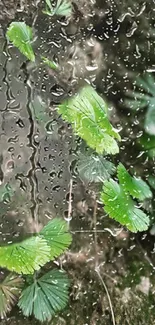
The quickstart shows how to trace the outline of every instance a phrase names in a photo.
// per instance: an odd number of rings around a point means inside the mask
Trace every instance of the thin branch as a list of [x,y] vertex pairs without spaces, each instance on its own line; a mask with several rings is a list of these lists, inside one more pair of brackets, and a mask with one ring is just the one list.
[[84,229],[86,230],[76,230],[70,231],[74,234],[75,233],[95,233],[93,232],[100,233],[105,233],[106,231],[110,232],[110,234],[114,237],[116,237],[122,232],[123,228],[120,230],[119,230],[115,233],[113,233],[111,229],[105,228],[103,229],[105,230],[100,230],[94,229],[90,230]]
[[[93,215],[94,231],[95,235],[94,236],[95,255],[95,271],[97,274],[106,292],[109,303],[110,308],[111,312],[112,319],[113,325],[116,325],[114,313],[112,304],[110,296],[106,285],[100,273],[99,268],[98,252],[97,247],[97,231],[96,227],[97,219],[97,206],[96,195],[94,198],[95,202]],[[107,228],[106,230],[108,230]]]
[[95,202],[93,216],[94,232],[94,239],[95,255],[95,269],[98,265],[98,256],[97,241],[97,230],[96,232],[97,228],[96,230],[97,216],[97,207],[96,194],[94,198]]
[[72,218],[72,191],[73,185],[73,181],[71,178],[70,183],[69,195],[68,210],[68,214],[67,218],[64,219],[68,222],[68,227],[69,229],[70,221]]
[[68,219],[72,218],[71,217],[72,211],[72,191],[73,185],[73,181],[71,178],[70,183],[70,188],[69,197],[68,212]]
[[104,288],[106,292],[108,299],[111,312],[113,325],[116,325],[114,313],[112,304],[110,296],[106,285],[101,275],[98,267],[96,268],[95,269],[95,270]]

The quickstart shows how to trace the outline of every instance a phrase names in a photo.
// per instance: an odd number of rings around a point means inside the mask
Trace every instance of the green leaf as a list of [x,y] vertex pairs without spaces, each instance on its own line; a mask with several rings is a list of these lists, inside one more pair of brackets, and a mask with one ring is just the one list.
[[34,273],[35,270],[39,270],[41,266],[42,266],[50,260],[50,248],[47,244],[46,240],[38,236],[24,240],[23,242],[22,242],[14,244],[11,244],[7,246],[0,247],[0,266],[7,269],[18,273],[29,274]]
[[149,226],[149,217],[139,208],[135,205],[128,192],[125,192],[122,186],[121,186],[116,182],[112,179],[108,180],[110,181],[105,181],[103,188],[103,192],[101,194],[101,199],[105,206],[104,207],[105,212],[107,212],[111,218],[115,219],[117,221],[121,224],[126,226],[131,232],[143,231],[147,230]]
[[146,73],[142,76],[144,77],[138,77],[136,81],[137,86],[138,86],[144,91],[148,94],[153,96],[154,98],[155,94],[155,80],[152,74]]
[[139,142],[143,149],[146,150],[155,149],[155,136],[147,135],[149,134],[145,133],[139,138]]
[[142,147],[144,151],[146,151],[147,156],[151,158],[154,158],[155,156],[155,136],[151,135],[153,136],[146,134],[148,133],[144,133],[139,139],[138,141],[139,143]]
[[23,54],[30,60],[34,62],[35,60],[35,56],[31,45],[32,37],[32,29],[23,22],[12,22],[9,27],[6,34],[8,39],[12,42],[14,46],[18,48],[22,54]]
[[46,2],[47,8],[48,6],[50,11],[51,10],[52,12],[53,8],[51,4],[51,1],[49,0],[45,0]]
[[79,174],[81,178],[90,182],[100,182],[110,178],[111,175],[114,174],[115,170],[115,168],[114,164],[104,158],[105,157],[94,155],[87,156],[85,155],[81,155],[81,157],[79,157],[79,159],[77,167]]
[[66,16],[66,17],[71,15],[72,11],[72,7],[71,2],[70,0],[58,0],[57,3],[56,7],[54,9],[54,13],[55,15]]
[[133,92],[128,92],[127,96],[131,98],[125,100],[125,105],[128,107],[133,108],[131,109],[136,110],[147,107],[145,108],[147,108],[146,116],[145,114],[144,128],[147,133],[151,135],[155,135],[155,81],[154,77],[150,74],[146,73],[141,78],[137,78],[136,83],[137,88],[138,88],[142,89],[138,92],[139,91]]
[[57,0],[57,3],[55,7],[52,6],[50,0],[45,0],[46,2],[46,9],[42,12],[50,16],[57,15],[61,16],[65,16],[67,17],[71,15],[72,13],[72,5],[70,0]]
[[155,176],[150,175],[148,178],[148,182],[151,187],[155,190]]
[[147,198],[152,198],[152,193],[149,187],[146,182],[145,182],[140,178],[132,177],[127,171],[124,166],[120,163],[117,169],[119,181],[125,192],[128,191],[133,197],[138,199],[142,201],[146,199]]
[[[151,135],[155,135],[155,97],[151,99],[150,99],[146,115],[145,120],[144,127],[146,132]],[[153,95],[155,96],[155,94]]]
[[55,7],[54,8],[51,4],[51,1],[49,0],[45,0],[46,2],[46,8],[47,9],[43,10],[43,13],[49,16],[53,16],[55,15],[60,16],[64,16],[69,17],[72,13],[72,5],[70,0],[57,0],[57,3]]
[[30,104],[30,108],[32,113],[32,115],[34,119],[35,120],[40,124],[44,123],[45,125],[49,120],[49,115],[47,113],[47,108],[46,104],[45,104],[40,96],[36,95],[33,99]]
[[68,231],[68,226],[67,222],[61,219],[57,218],[56,218],[51,221],[41,230],[40,234],[47,242],[50,247],[50,259],[52,260],[56,257],[57,257],[61,254],[68,248],[71,243],[72,239],[71,235]]
[[53,61],[51,61],[45,57],[44,56],[40,57],[42,58],[44,64],[48,65],[51,69],[56,70],[58,69],[58,65]]
[[12,196],[14,195],[14,192],[10,184],[6,183],[8,184],[1,184],[0,187],[0,202],[3,202],[7,200],[8,201],[10,201]]
[[20,299],[18,305],[22,310],[23,314],[26,316],[34,315],[36,319],[42,322],[50,320],[53,315],[57,312],[63,309],[66,305],[68,301],[68,295],[69,281],[65,273],[54,269],[41,277],[41,278],[34,280],[33,284],[29,286],[23,291]]
[[96,92],[91,86],[86,86],[80,91],[78,95],[66,101],[59,106],[58,110],[64,120],[65,120],[72,124],[74,130],[78,136],[85,140],[89,147],[96,150],[96,152],[100,154],[104,152],[104,151],[110,154],[115,154],[119,152],[119,148],[115,139],[120,140],[120,137],[118,133],[112,126],[108,119],[107,112],[107,105],[105,102]]
[[23,279],[20,277],[16,275],[10,273],[1,283],[0,281],[0,317],[5,317],[7,313],[11,311],[12,308],[15,304],[20,295],[23,284]]

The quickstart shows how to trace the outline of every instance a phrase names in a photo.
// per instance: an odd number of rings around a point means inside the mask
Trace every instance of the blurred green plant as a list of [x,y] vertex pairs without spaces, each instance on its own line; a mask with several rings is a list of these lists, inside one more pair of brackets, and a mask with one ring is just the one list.
[[119,148],[116,140],[120,141],[120,136],[117,130],[114,129],[110,122],[108,118],[108,107],[106,102],[97,93],[92,87],[88,85],[81,89],[77,96],[71,98],[65,101],[58,107],[58,111],[61,115],[63,119],[72,124],[73,129],[76,134],[80,137],[86,141],[87,145],[93,149],[95,149],[97,153],[101,154],[105,152],[109,154],[115,154],[119,152]]
[[65,273],[65,272],[54,269],[39,278],[35,277],[35,280],[31,279],[32,283],[25,288],[22,292],[21,296],[18,303],[19,308],[21,308],[24,315],[29,316],[34,315],[36,319],[42,322],[46,321],[51,319],[51,316],[55,315],[55,313],[63,309],[66,305],[68,301],[69,280]]
[[67,17],[71,15],[72,13],[72,5],[70,0],[57,0],[56,5],[54,6],[52,5],[50,0],[45,0],[46,4],[46,7],[44,11],[43,9],[43,13],[47,14],[48,16],[52,16],[56,15],[61,16],[65,16]]
[[21,293],[22,288],[24,283],[23,279],[19,276],[11,273],[1,282],[0,283],[0,317],[2,318],[6,317],[6,314],[11,311],[12,307],[13,306],[14,306],[18,299]]
[[[63,308],[66,304],[68,300],[68,291],[69,281],[64,273],[57,270],[52,270],[51,272],[44,274],[41,278],[37,280],[34,271],[39,271],[41,267],[48,262],[53,260],[64,252],[69,246],[72,239],[70,234],[68,231],[68,225],[63,219],[56,218],[51,221],[37,234],[19,243],[13,244],[9,244],[6,246],[0,247],[0,267],[2,267],[20,274],[24,274],[28,275],[33,274],[31,277],[31,285],[27,285],[22,292],[19,302],[19,306],[22,308],[24,315],[29,315],[34,314],[35,317],[41,321],[49,320],[55,312]],[[15,300],[14,296],[9,295],[3,285],[8,282],[9,276],[0,285],[0,310],[1,316],[11,309],[11,305]],[[4,295],[1,288],[3,286],[3,287]],[[17,290],[18,288],[18,280],[17,282]],[[16,286],[14,288],[15,292]]]
[[[106,154],[116,155],[119,151],[118,141],[122,140],[119,133],[111,124],[108,114],[108,107],[107,102],[89,85],[87,85],[79,91],[77,95],[64,101],[58,108],[58,112],[64,120],[71,124],[75,134],[82,138],[89,147],[95,151],[91,156],[80,158],[77,166],[80,176],[90,182],[104,182],[101,194],[101,200],[104,205],[104,210],[114,219],[134,232],[147,230],[149,226],[149,217],[143,212],[139,203],[152,198],[152,193],[149,187],[142,179],[131,176],[122,164],[118,164],[117,173],[118,182],[110,177],[115,173],[115,165],[106,159]],[[0,266],[19,273],[26,274],[32,274],[35,276],[29,278],[31,283],[27,284],[21,295],[19,302],[19,306],[26,316],[34,315],[38,320],[43,321],[49,320],[55,312],[61,309],[65,306],[68,299],[68,288],[69,282],[65,275],[59,271],[53,270],[39,278],[34,271],[39,271],[41,266],[57,257],[67,249],[71,242],[71,237],[68,231],[67,224],[63,221],[59,219],[54,219],[43,228],[40,233],[19,243],[6,246],[0,248]],[[143,90],[129,93],[125,104],[134,110],[147,108],[144,125],[145,131],[151,136],[155,136],[155,91],[154,78],[148,74],[142,78],[138,78],[135,86]],[[7,31],[7,37],[30,61],[35,61],[35,55],[31,45],[33,37],[31,28],[22,22],[12,22]],[[46,8],[43,12],[50,16],[56,15],[65,16],[69,16],[73,10],[70,2],[65,0],[58,0],[55,7],[52,5],[50,0],[46,0]],[[45,123],[48,116],[44,116],[44,107],[38,98],[37,104],[33,102],[31,108],[37,121],[43,120]],[[43,63],[47,65],[54,70],[58,68],[56,64],[45,57],[41,57]],[[5,303],[2,313],[9,309]]]
[[114,164],[106,159],[106,158],[100,155],[93,154],[89,155],[84,155],[84,154],[77,157],[79,158],[77,164],[77,169],[81,179],[85,181],[87,181],[91,183],[93,182],[98,183],[103,182],[111,177],[115,172],[116,168]]
[[29,60],[34,62],[35,60],[35,56],[31,45],[33,38],[32,32],[32,28],[25,24],[25,22],[12,22],[8,27],[6,35],[8,40],[13,43],[14,46],[18,48],[20,52],[26,56]]
[[155,156],[155,137],[154,135],[150,135],[145,132],[144,132],[142,136],[138,139],[138,143],[139,143],[142,149],[146,154],[149,157],[147,158],[153,159]]
[[129,98],[125,100],[125,105],[130,108],[134,111],[137,111],[141,109],[146,109],[145,117],[144,122],[144,130],[150,135],[155,135],[155,79],[153,75],[154,74],[145,73],[142,77],[138,77],[135,84],[137,90],[133,91],[128,91],[127,95]]
[[14,194],[14,192],[10,184],[6,183],[8,184],[1,184],[0,187],[0,202],[9,201],[11,200],[11,198]]
[[57,70],[58,68],[58,64],[56,62],[52,61],[47,58],[43,56],[41,56],[41,58],[44,64],[45,64],[51,68],[53,70]]
[[130,231],[135,232],[140,231],[144,231],[148,229],[150,221],[148,216],[141,210],[136,201],[135,201],[130,197],[137,198],[140,202],[147,198],[152,198],[152,193],[148,185],[140,178],[132,177],[130,175],[122,164],[118,164],[117,173],[119,183],[118,183],[112,179],[108,180],[104,182],[103,189],[101,193],[101,200],[104,205],[104,209],[109,215],[109,216],[117,221],[121,224],[126,226]]

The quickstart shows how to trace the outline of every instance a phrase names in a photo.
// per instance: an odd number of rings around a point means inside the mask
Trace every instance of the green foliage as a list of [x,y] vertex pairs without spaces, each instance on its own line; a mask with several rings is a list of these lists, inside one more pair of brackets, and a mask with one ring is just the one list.
[[145,116],[144,127],[144,128],[147,133],[151,135],[155,135],[155,81],[154,77],[150,74],[146,73],[142,78],[138,78],[136,81],[136,86],[142,90],[142,92],[138,91],[134,92],[129,92],[128,95],[132,99],[127,99],[125,102],[126,105],[134,110],[138,110],[147,107],[147,111]]
[[65,273],[54,269],[44,275],[40,279],[35,279],[33,283],[25,289],[23,291],[20,299],[18,305],[22,310],[24,315],[27,316],[34,315],[36,319],[42,322],[47,321],[45,320],[50,320],[53,315],[58,311],[59,311],[65,307],[68,301],[68,295],[69,281]]
[[40,234],[47,242],[50,248],[50,259],[52,260],[56,257],[57,257],[65,251],[69,246],[71,244],[72,238],[70,234],[69,232],[68,234],[68,227],[67,222],[61,219],[56,218],[51,221],[41,230]]
[[66,250],[70,244],[72,239],[70,234],[68,232],[67,224],[64,220],[55,218],[46,225],[37,236],[34,236],[23,241],[19,243],[13,244],[6,246],[0,247],[0,266],[8,269],[9,270],[17,272],[17,273],[30,274],[34,273],[35,270],[39,270],[44,264],[58,256]]
[[52,61],[47,58],[43,56],[41,57],[42,59],[44,64],[48,65],[51,69],[56,70],[58,69],[58,64],[57,64],[53,61]]
[[34,62],[35,60],[35,56],[31,45],[32,37],[33,39],[32,33],[32,29],[23,22],[12,22],[8,28],[7,32],[6,34],[8,39],[12,42],[14,46],[18,48],[20,52],[26,56],[29,60]]
[[54,8],[51,4],[51,1],[49,0],[45,0],[46,2],[46,9],[42,12],[50,16],[57,15],[61,16],[65,16],[67,17],[71,15],[72,11],[72,6],[70,1],[68,0],[57,0],[57,3],[55,7]]
[[50,248],[47,244],[46,240],[38,236],[24,240],[23,242],[22,242],[14,244],[11,244],[7,246],[0,247],[0,266],[9,270],[14,271],[20,274],[20,273],[27,274],[33,273],[35,270],[39,270],[41,266],[42,266],[50,260]]
[[146,153],[149,158],[154,158],[155,156],[155,137],[153,134],[152,136],[147,134],[148,133],[144,133],[140,138],[139,140],[139,144],[140,144],[142,148]]
[[148,177],[148,182],[151,187],[155,190],[155,176],[151,175]]
[[114,219],[123,225],[125,225],[131,232],[143,231],[147,230],[149,226],[149,217],[138,207],[136,202],[130,197],[132,196],[144,201],[145,198],[151,198],[152,194],[147,184],[143,181],[134,177],[132,178],[121,163],[118,167],[118,174],[119,184],[112,179],[104,182],[103,190],[101,194],[101,199],[104,204],[104,209],[110,216],[110,217]]
[[148,185],[140,178],[132,177],[127,171],[124,166],[120,163],[117,169],[118,171],[118,177],[119,181],[125,192],[128,191],[133,197],[138,199],[141,201],[142,201],[147,198],[152,198],[152,193]]
[[31,101],[30,106],[33,118],[40,124],[44,124],[45,125],[49,120],[49,115],[47,113],[47,107],[45,103],[43,101],[39,95],[35,95],[37,96],[34,96],[33,100]]
[[103,192],[101,194],[101,199],[104,204],[105,204],[104,209],[110,216],[110,217],[114,219],[123,225],[125,225],[131,232],[143,231],[147,230],[149,225],[149,218],[141,209],[137,208],[137,204],[136,206],[128,193],[124,191],[123,187],[121,186],[116,182],[112,179],[108,180],[110,181],[105,181],[103,188]]
[[11,200],[11,198],[14,194],[14,192],[10,184],[6,183],[8,184],[1,184],[0,187],[0,202],[9,201]]
[[13,274],[9,274],[1,283],[0,281],[0,317],[5,317],[7,312],[10,312],[12,307],[16,302],[20,295],[23,284],[23,282],[22,278],[18,276]]
[[79,159],[77,167],[80,176],[83,180],[87,180],[89,182],[100,182],[110,178],[110,176],[114,174],[116,168],[115,168],[114,164],[109,161],[105,158],[101,156],[93,154],[89,156],[83,155],[80,156]]
[[[68,228],[67,224],[64,220],[55,218],[51,221],[42,229],[40,233],[19,243],[7,245],[9,246],[0,247],[0,266],[19,273],[28,274],[34,274],[34,270],[39,270],[41,266],[63,253],[67,249],[70,244],[72,239],[70,234],[68,232]],[[64,308],[68,300],[68,293],[69,281],[66,275],[60,271],[54,270],[37,279],[32,276],[28,276],[29,282],[30,285],[22,291],[21,297],[19,301],[19,307],[22,309],[25,316],[34,315],[38,320],[43,321],[47,320],[58,311]],[[16,299],[19,295],[22,282],[20,277],[9,275],[0,285],[0,316],[5,316],[6,312],[11,310],[11,306],[15,303]]]
[[85,140],[89,147],[96,150],[96,152],[100,154],[104,152],[104,151],[110,154],[115,154],[119,152],[119,148],[115,139],[120,140],[120,137],[117,131],[114,129],[109,121],[107,114],[107,104],[97,93],[91,86],[85,86],[78,94],[78,95],[66,101],[59,106],[58,111],[62,116],[62,118],[72,124],[74,130],[78,136]]

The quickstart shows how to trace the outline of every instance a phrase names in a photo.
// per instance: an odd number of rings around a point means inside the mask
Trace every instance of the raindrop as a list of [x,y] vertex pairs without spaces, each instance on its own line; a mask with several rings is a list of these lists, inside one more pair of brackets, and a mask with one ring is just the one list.
[[58,97],[63,95],[64,93],[64,89],[60,86],[56,84],[57,85],[55,85],[50,89],[50,93],[54,96]]
[[11,160],[7,162],[7,167],[6,165],[7,170],[11,171],[12,170],[14,169],[14,162],[15,161]]
[[57,185],[53,187],[52,190],[53,191],[57,192],[62,188],[58,185]]
[[54,119],[52,120],[51,120],[47,123],[45,127],[48,134],[52,134],[53,133],[55,129],[53,128],[57,125],[57,121]]
[[57,175],[55,171],[51,171],[53,172],[49,172],[51,173],[49,174],[52,179],[56,177],[56,175]]

